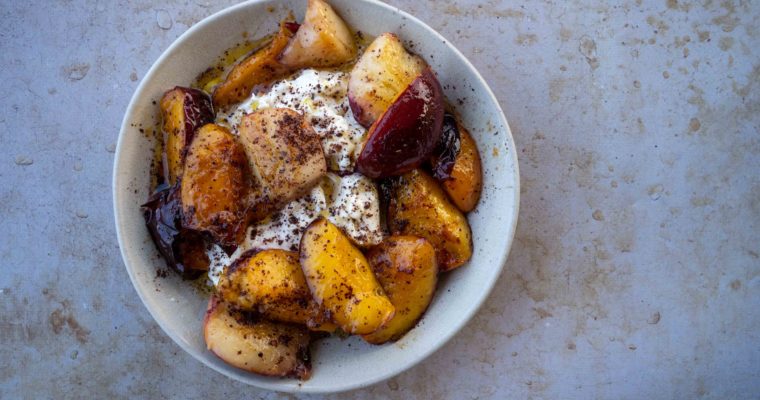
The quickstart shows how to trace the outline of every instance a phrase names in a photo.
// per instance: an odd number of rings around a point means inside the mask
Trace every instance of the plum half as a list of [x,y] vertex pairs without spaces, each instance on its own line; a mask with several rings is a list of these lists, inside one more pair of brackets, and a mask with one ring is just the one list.
[[358,171],[367,176],[375,179],[403,174],[416,168],[429,159],[441,136],[444,113],[444,98],[441,86],[431,68],[427,67],[419,76],[418,75],[369,129],[367,139],[356,163]]
[[447,112],[444,116],[442,127],[442,134],[431,156],[430,163],[433,177],[440,181],[443,181],[451,177],[456,159],[460,152],[461,146],[461,136],[454,116]]

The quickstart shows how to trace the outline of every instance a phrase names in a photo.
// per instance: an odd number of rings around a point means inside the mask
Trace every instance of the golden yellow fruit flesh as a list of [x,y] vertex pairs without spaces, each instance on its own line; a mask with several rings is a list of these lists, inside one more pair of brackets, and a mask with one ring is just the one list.
[[202,126],[213,121],[214,115],[210,99],[207,94],[195,89],[178,86],[166,92],[162,97],[159,103],[161,114],[161,124],[162,128],[165,174],[169,184],[173,185],[181,174],[186,150],[191,142],[196,130]]
[[443,188],[449,196],[450,200],[462,211],[466,213],[472,211],[478,203],[482,190],[482,171],[480,155],[475,141],[466,129],[458,123],[460,135],[460,151],[456,158],[451,174],[450,178],[442,182]]
[[371,249],[367,254],[367,258],[375,275],[389,298],[396,309],[396,314],[386,325],[377,331],[363,337],[368,343],[379,344],[398,339],[414,327],[430,304],[436,288],[438,270],[435,251],[432,245],[425,239],[414,236],[393,236],[388,238],[381,244]]
[[278,57],[288,44],[294,33],[289,29],[287,21],[282,21],[278,32],[268,46],[256,52],[242,61],[233,68],[222,83],[217,86],[212,95],[214,107],[224,108],[241,101],[249,96],[256,85],[264,84],[283,77],[292,72],[292,68],[285,66],[278,61]]
[[306,329],[293,325],[283,324],[262,320],[253,321],[231,309],[227,304],[212,297],[204,321],[204,338],[208,349],[225,362],[240,369],[268,376],[290,376],[307,380],[311,374],[311,367],[309,351],[310,336]]
[[277,249],[268,249],[243,255],[224,271],[216,289],[223,300],[245,310],[255,311],[272,320],[306,325],[314,330],[333,331],[336,327],[329,322],[325,323],[318,306],[313,300],[300,266],[298,253]]
[[300,260],[307,283],[314,298],[330,315],[333,321],[344,331],[351,334],[368,334],[377,330],[393,317],[395,309],[372,272],[366,258],[336,226],[323,218],[319,218],[308,227],[302,238],[300,250]]
[[320,67],[332,67],[341,65],[351,60],[356,56],[357,48],[354,42],[352,33],[343,21],[328,3],[322,0],[309,0],[303,23],[280,56],[279,60],[282,64],[295,68]]
[[434,179],[426,173],[418,169],[401,176],[392,186],[392,190],[388,212],[388,224],[392,234],[397,235],[413,235],[422,237],[428,240],[436,250],[439,267],[443,272],[459,267],[469,260],[472,254],[472,246],[471,231],[467,220],[463,213],[448,201],[447,196]]
[[181,183],[181,200],[183,211],[183,226],[189,229],[208,232],[218,241],[227,245],[233,245],[240,242],[245,232],[249,210],[246,202],[250,189],[250,178],[245,153],[241,145],[226,128],[208,123],[198,130],[187,152]]

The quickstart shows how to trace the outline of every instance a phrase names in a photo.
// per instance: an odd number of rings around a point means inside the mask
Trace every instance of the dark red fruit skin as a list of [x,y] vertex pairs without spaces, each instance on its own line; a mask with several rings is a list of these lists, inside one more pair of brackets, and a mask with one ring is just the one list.
[[348,99],[350,108],[352,112],[354,119],[361,125],[366,128],[369,128],[372,124],[372,120],[362,107],[358,105],[351,94],[349,93]]
[[373,125],[369,129],[368,138],[357,161],[357,170],[364,175],[374,179],[404,174],[416,168],[429,159],[441,135],[444,113],[443,89],[429,66],[405,89]]
[[196,130],[204,125],[213,122],[215,116],[212,103],[210,96],[201,90],[178,86],[172,90],[180,90],[183,94],[184,130],[186,146],[182,153],[186,152],[187,148],[192,141]]
[[291,33],[295,34],[298,30],[300,28],[300,24],[296,22],[292,22],[288,21],[290,22],[284,22],[286,28],[291,31]]
[[202,269],[193,268],[193,264],[199,260],[184,260],[182,248],[188,249],[203,245],[203,239],[198,233],[183,229],[181,225],[181,209],[179,183],[172,186],[163,185],[158,188],[141,207],[146,225],[155,244],[169,267],[176,271],[185,279],[195,279],[203,273]]
[[450,179],[455,163],[461,147],[461,140],[457,122],[454,116],[447,112],[444,116],[442,132],[441,136],[430,158],[430,166],[433,177],[440,181]]

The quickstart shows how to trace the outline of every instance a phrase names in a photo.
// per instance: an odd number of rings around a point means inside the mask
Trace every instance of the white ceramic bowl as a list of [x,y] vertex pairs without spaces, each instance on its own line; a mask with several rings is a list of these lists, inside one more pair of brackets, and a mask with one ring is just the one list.
[[163,92],[176,85],[188,85],[199,73],[209,67],[225,49],[240,41],[244,31],[253,39],[274,31],[279,20],[291,9],[301,20],[307,3],[303,0],[280,1],[249,1],[221,11],[196,24],[173,43],[153,65],[140,84],[129,105],[121,127],[114,166],[113,189],[115,218],[119,244],[126,267],[138,294],[161,328],[183,349],[208,366],[230,377],[255,386],[285,392],[337,392],[366,386],[394,376],[416,364],[438,349],[468,322],[489,294],[506,261],[516,226],[519,201],[519,172],[513,140],[506,120],[495,97],[473,66],[443,37],[414,17],[393,7],[371,0],[331,0],[331,4],[352,27],[372,35],[390,31],[414,43],[414,51],[423,56],[435,70],[448,99],[466,99],[457,109],[479,145],[484,169],[484,191],[477,209],[469,215],[474,241],[474,255],[468,264],[446,275],[441,281],[434,300],[418,326],[396,343],[379,346],[368,345],[358,338],[320,340],[313,348],[313,376],[307,381],[267,378],[230,367],[205,349],[201,325],[207,298],[173,274],[166,278],[156,280],[156,269],[164,266],[145,226],[139,206],[147,199],[151,159],[154,143],[139,131],[139,126],[152,127],[157,114],[155,102]]

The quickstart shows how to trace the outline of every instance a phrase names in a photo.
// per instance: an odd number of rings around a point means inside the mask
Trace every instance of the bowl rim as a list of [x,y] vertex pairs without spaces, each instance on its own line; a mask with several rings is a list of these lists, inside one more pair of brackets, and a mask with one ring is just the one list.
[[488,298],[502,273],[514,241],[520,205],[520,178],[518,157],[512,132],[500,103],[487,83],[470,61],[448,40],[421,20],[401,9],[376,0],[352,0],[373,5],[398,14],[408,22],[417,25],[444,44],[465,66],[469,74],[484,87],[488,99],[499,111],[497,117],[507,135],[508,153],[507,157],[513,160],[515,177],[512,188],[514,205],[510,219],[507,240],[492,279],[484,284],[483,288],[472,301],[463,318],[456,322],[454,327],[427,350],[419,353],[417,357],[391,372],[378,375],[366,380],[357,382],[349,382],[329,388],[321,388],[296,385],[287,386],[278,383],[244,381],[233,375],[229,375],[225,370],[199,357],[171,330],[165,324],[150,306],[146,294],[137,283],[137,278],[130,265],[131,260],[125,250],[122,226],[125,221],[118,206],[121,195],[118,189],[123,184],[119,167],[125,134],[129,127],[129,119],[134,113],[140,95],[152,79],[160,65],[179,47],[183,45],[186,39],[205,26],[257,3],[262,3],[267,0],[248,0],[218,11],[204,18],[190,27],[172,42],[153,63],[135,90],[125,112],[120,129],[115,152],[112,179],[112,195],[116,233],[121,256],[133,287],[153,319],[168,336],[183,350],[204,365],[227,377],[255,387],[281,392],[322,394],[343,392],[368,387],[400,374],[419,364],[446,344],[469,323]]

